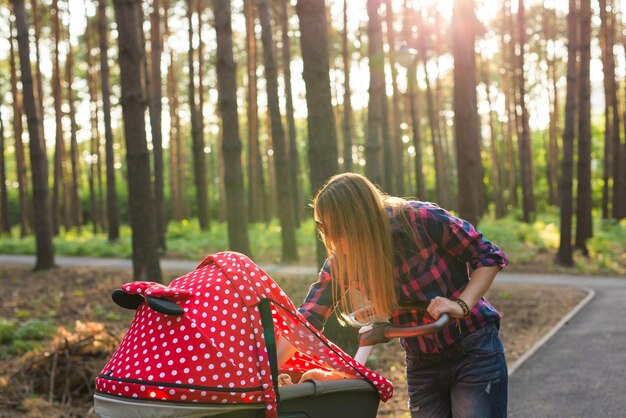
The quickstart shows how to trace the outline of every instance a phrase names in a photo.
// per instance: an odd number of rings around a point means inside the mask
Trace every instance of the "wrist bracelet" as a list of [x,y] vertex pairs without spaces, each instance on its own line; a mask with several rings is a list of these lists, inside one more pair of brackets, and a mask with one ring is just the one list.
[[464,317],[470,315],[471,310],[465,301],[459,298],[455,298],[457,299],[453,299],[453,301],[460,305],[462,309]]

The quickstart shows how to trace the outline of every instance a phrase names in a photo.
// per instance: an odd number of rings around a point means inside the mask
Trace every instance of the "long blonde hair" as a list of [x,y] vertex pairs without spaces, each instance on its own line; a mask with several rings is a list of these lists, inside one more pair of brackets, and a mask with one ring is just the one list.
[[406,200],[386,195],[364,176],[354,173],[341,173],[330,178],[314,197],[312,204],[315,219],[319,226],[320,234],[330,258],[330,266],[333,279],[333,295],[335,303],[340,302],[339,308],[344,314],[356,311],[361,303],[355,295],[356,291],[366,298],[372,306],[376,317],[386,318],[399,306],[393,271],[394,254],[390,223],[385,207],[390,208],[394,215],[403,212],[402,208],[406,206]]

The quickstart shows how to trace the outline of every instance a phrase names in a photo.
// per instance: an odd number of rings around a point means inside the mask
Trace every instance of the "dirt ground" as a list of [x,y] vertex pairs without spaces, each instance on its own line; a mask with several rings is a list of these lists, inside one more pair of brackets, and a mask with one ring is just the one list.
[[[60,327],[56,337],[41,342],[41,348],[12,358],[6,355],[8,343],[0,344],[0,417],[81,417],[96,416],[89,410],[94,377],[107,360],[129,323],[132,315],[111,303],[110,293],[122,283],[131,281],[130,272],[87,268],[57,268],[47,272],[36,273],[25,267],[0,266],[0,319],[22,321],[39,318]],[[487,297],[504,316],[501,328],[509,365],[515,361],[585,296],[585,292],[575,288],[521,285],[505,285],[495,283]],[[396,340],[374,349],[372,367],[391,380],[396,388],[394,398],[380,406],[378,417],[408,417],[406,387],[404,372],[404,352]],[[298,302],[308,288],[311,279],[276,279],[291,298]],[[180,275],[171,273],[166,281]],[[93,339],[93,329],[98,336]]]

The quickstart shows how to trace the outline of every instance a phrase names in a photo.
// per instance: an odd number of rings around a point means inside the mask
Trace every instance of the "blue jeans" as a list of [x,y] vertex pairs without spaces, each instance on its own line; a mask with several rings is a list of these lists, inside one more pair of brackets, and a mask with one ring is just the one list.
[[445,417],[464,418],[486,418],[507,417],[507,399],[508,375],[503,346],[496,326],[491,324],[465,337],[456,345],[436,354],[408,353],[406,358],[409,405],[412,418],[424,418],[428,417],[439,418]]

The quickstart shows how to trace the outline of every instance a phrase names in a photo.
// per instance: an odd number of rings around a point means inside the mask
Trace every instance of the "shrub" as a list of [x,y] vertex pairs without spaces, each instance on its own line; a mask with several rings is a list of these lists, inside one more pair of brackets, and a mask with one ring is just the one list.
[[15,332],[16,326],[14,322],[0,317],[0,344],[5,344],[13,340],[13,337]]

